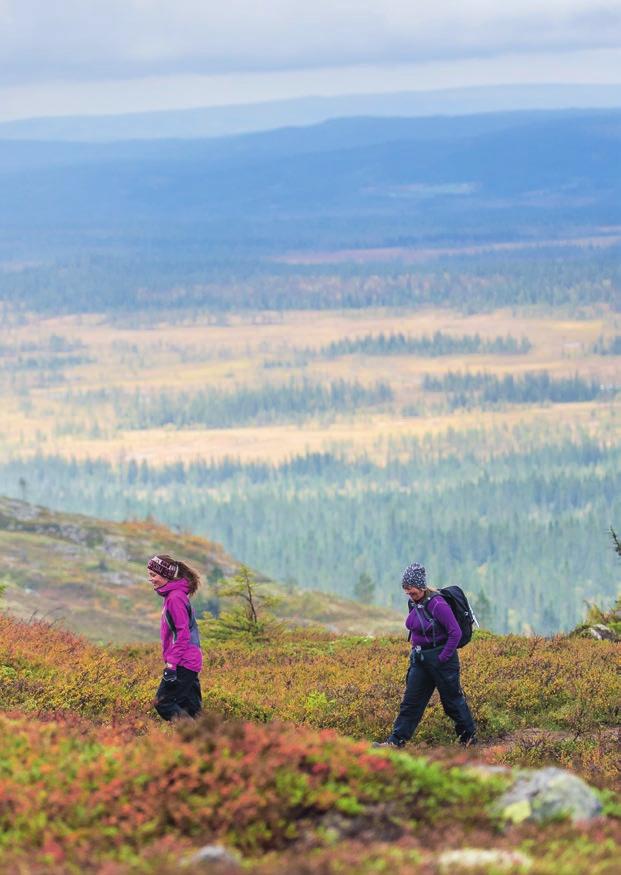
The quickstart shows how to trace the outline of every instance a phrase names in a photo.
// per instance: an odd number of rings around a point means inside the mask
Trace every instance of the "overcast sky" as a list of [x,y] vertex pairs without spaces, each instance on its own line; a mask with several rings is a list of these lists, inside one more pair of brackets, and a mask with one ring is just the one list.
[[420,90],[467,85],[541,82],[610,83],[621,82],[621,0],[312,0],[132,0],[0,0],[0,119],[81,112],[104,113],[256,101],[310,94],[334,94],[396,90]]

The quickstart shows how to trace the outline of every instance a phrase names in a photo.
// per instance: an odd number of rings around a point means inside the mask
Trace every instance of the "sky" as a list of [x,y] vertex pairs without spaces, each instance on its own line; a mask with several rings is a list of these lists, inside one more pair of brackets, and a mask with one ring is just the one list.
[[542,82],[592,84],[621,82],[621,0],[337,0],[84,0],[0,0],[0,120],[52,115],[120,113],[262,101],[310,95],[330,95]]

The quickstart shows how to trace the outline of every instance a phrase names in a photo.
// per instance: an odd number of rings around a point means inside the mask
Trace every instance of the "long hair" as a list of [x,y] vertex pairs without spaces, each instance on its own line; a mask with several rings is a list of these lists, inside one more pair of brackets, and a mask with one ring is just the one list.
[[199,573],[186,563],[167,554],[159,554],[162,559],[176,564],[178,569],[176,579],[185,578],[188,582],[190,586],[189,587],[188,595],[193,596],[201,585],[201,579]]

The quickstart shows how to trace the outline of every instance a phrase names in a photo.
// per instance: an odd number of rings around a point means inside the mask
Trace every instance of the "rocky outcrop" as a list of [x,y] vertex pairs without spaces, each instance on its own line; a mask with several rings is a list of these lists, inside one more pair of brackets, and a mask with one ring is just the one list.
[[217,844],[204,846],[181,861],[181,868],[190,872],[207,872],[211,875],[233,875],[241,870],[241,858],[237,852]]
[[602,811],[602,803],[596,792],[579,777],[565,770],[551,767],[533,771],[521,772],[513,786],[498,799],[495,808],[502,819],[515,823],[527,821],[541,822],[568,817],[574,822],[590,820],[600,815]]
[[621,642],[621,597],[619,597],[610,611],[603,611],[593,604],[590,608],[587,617],[586,622],[577,627],[571,634],[575,636],[615,642]]
[[619,635],[610,627],[602,623],[598,623],[588,627],[587,626],[586,633],[597,640],[605,640],[616,641],[620,640]]
[[456,871],[464,871],[473,870],[479,872],[483,870],[497,872],[509,871],[527,873],[532,866],[533,860],[528,856],[518,851],[498,849],[463,848],[444,852],[437,859],[437,867],[440,875],[451,875]]

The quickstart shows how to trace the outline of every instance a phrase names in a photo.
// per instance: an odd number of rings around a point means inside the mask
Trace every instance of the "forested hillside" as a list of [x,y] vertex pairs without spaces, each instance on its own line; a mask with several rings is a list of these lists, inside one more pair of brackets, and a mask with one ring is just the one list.
[[[159,466],[132,462],[117,467],[103,461],[79,462],[47,457],[0,465],[0,489],[17,495],[21,481],[34,501],[108,518],[143,518],[154,514],[166,523],[222,540],[232,552],[279,580],[297,580],[304,585],[351,597],[360,574],[369,574],[374,583],[376,603],[401,609],[400,572],[413,559],[426,563],[435,585],[458,583],[469,592],[482,624],[498,631],[553,633],[577,625],[589,603],[607,604],[618,594],[618,570],[606,537],[607,528],[621,515],[621,457],[618,445],[613,451],[591,440],[543,443],[523,430],[512,434],[472,432],[448,440],[401,441],[386,465],[374,463],[370,458],[351,461],[334,454],[311,454],[280,465],[194,462]],[[502,444],[515,445],[509,452]]]
[[[335,265],[329,254],[310,264],[257,260],[245,249],[231,258],[225,254],[207,263],[204,259],[205,247],[198,242],[186,250],[187,237],[160,239],[156,252],[129,251],[124,246],[114,253],[81,251],[58,259],[52,256],[53,246],[45,247],[46,256],[32,259],[35,247],[8,237],[0,273],[0,304],[8,322],[33,309],[46,314],[105,311],[112,322],[123,325],[148,322],[177,307],[194,317],[207,312],[225,316],[240,312],[352,309],[383,307],[421,309],[440,306],[468,313],[486,313],[501,307],[560,306],[579,313],[582,307],[603,304],[618,312],[621,306],[621,265],[619,241],[613,232],[595,240],[576,241],[576,246],[525,244],[524,251],[506,252],[490,243],[490,252],[485,257],[456,248],[454,255],[443,256],[426,247],[419,256],[419,242],[412,238],[396,240],[406,245],[387,250],[372,250]],[[206,251],[215,252],[213,242]]]

